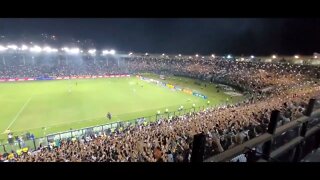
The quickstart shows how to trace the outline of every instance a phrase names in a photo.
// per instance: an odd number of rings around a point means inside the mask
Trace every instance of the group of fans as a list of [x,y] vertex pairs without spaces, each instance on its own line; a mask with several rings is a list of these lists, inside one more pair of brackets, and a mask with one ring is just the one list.
[[128,72],[123,64],[118,63],[117,59],[98,59],[98,60],[82,57],[84,58],[78,58],[62,59],[58,57],[57,58],[48,60],[49,59],[39,59],[23,62],[25,61],[5,61],[6,63],[4,64],[0,62],[0,79],[21,78],[34,78],[46,76],[46,77],[67,76],[90,76],[95,75],[118,74],[127,74]]
[[[96,75],[114,72],[121,73],[136,73],[147,72],[185,76],[231,85],[239,88],[246,92],[247,98],[242,102],[217,108],[208,108],[199,112],[195,112],[185,115],[159,119],[157,122],[132,126],[117,131],[113,133],[105,132],[94,133],[80,137],[76,137],[53,142],[47,147],[40,147],[35,151],[24,152],[19,155],[12,151],[0,156],[0,160],[18,162],[49,162],[53,161],[66,162],[149,162],[189,162],[191,157],[193,136],[202,132],[206,135],[205,158],[209,157],[241,144],[266,132],[272,110],[276,109],[280,110],[281,114],[278,126],[285,124],[303,115],[310,98],[320,99],[320,85],[318,81],[320,74],[320,68],[316,66],[295,65],[284,63],[240,62],[236,61],[217,58],[212,59],[192,58],[169,58],[141,56],[121,59],[122,66],[112,65],[109,69],[109,64],[96,64],[91,61],[84,62],[80,65],[70,64],[46,66],[29,65],[25,66],[0,66],[0,78],[5,78],[19,76],[36,76],[46,74],[53,76],[77,74],[86,75],[91,74]],[[261,151],[261,147],[257,147],[257,152]],[[240,161],[246,161],[245,157]],[[74,69],[79,66],[83,68]]]

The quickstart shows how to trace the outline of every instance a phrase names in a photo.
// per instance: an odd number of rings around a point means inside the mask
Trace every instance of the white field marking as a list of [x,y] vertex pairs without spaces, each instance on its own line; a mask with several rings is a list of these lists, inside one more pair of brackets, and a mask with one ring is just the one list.
[[[55,121],[54,120],[52,124],[48,124],[50,125],[45,127],[48,129],[50,129],[50,128],[62,125],[65,125],[74,123],[78,123],[82,122],[87,121],[87,122],[95,120],[101,120],[99,119],[100,118],[102,119],[104,117],[99,117],[99,118],[93,118],[91,119],[79,120],[67,122]],[[19,130],[21,129],[16,130],[16,132],[25,131],[35,130],[36,129],[42,128],[45,126],[38,126],[40,127],[35,127],[27,129],[25,129]],[[54,123],[57,122],[59,123]],[[1,133],[4,134],[6,133]]]
[[[105,119],[104,115],[103,117],[98,117],[94,118],[86,119],[71,121],[54,121],[46,127],[48,129],[62,125],[66,125],[76,123],[88,122],[97,120],[98,121],[103,120]],[[19,130],[19,129],[15,131],[27,131],[37,129],[44,127],[45,126],[38,126],[40,127],[35,127],[28,129]],[[118,118],[117,120],[119,120],[118,115],[113,115],[113,117]],[[5,134],[4,132],[0,134]]]
[[9,129],[12,125],[18,118],[25,108],[29,103],[33,97],[33,94],[24,104],[13,119],[9,125],[5,130]]

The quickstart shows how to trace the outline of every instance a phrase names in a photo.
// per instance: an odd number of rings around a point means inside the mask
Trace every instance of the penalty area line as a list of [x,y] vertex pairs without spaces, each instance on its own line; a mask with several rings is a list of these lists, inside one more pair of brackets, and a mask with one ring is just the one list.
[[29,103],[33,97],[33,94],[24,104],[15,116],[9,125],[5,130],[5,131],[9,129],[12,125],[18,118],[25,108]]

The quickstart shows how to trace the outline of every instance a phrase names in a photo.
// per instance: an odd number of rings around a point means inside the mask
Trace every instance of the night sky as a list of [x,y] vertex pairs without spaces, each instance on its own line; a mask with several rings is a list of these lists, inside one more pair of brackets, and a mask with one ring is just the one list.
[[224,54],[245,55],[269,55],[274,53],[287,55],[298,54],[310,54],[320,51],[320,19],[265,19],[251,18],[245,19],[241,18],[233,19],[228,18],[224,19],[218,18],[174,19],[169,18],[163,19],[125,19],[121,18],[109,19],[104,18],[96,19],[85,19],[81,18],[73,19],[18,19],[0,19],[0,36],[6,36],[0,40],[0,44],[10,41],[21,41],[22,37],[32,39],[36,42],[40,38],[42,33],[57,36],[56,45],[63,45],[68,43],[73,39],[82,41],[86,40],[94,43],[96,48],[113,48],[119,51],[125,51],[157,53],[206,54],[216,54],[220,55]]

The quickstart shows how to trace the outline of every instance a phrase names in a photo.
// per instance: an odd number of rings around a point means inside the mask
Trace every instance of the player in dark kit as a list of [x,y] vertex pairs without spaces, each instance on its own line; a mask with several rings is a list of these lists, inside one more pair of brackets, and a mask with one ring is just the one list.
[[108,112],[107,117],[110,121],[112,117],[112,116],[110,112]]

